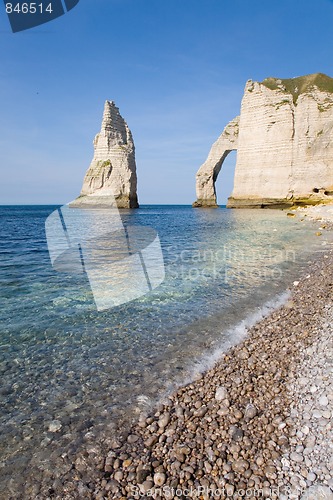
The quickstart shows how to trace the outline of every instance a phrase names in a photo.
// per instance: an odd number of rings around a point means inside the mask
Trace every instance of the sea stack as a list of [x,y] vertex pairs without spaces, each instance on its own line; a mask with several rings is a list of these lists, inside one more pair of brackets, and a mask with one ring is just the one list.
[[262,83],[249,80],[246,84],[244,95],[242,100],[240,116],[229,123],[213,146],[206,161],[199,169],[196,176],[196,185],[197,199],[193,206],[198,207],[217,207],[215,182],[224,160],[231,150],[237,150],[237,157],[233,191],[228,201],[228,207],[233,208],[284,207],[322,203],[333,203],[333,79],[323,74],[319,73],[290,79],[267,78]]
[[104,109],[101,131],[96,136],[94,140],[94,156],[89,168],[85,175],[81,192],[79,197],[70,204],[71,207],[106,207],[110,206],[110,199],[115,198],[118,208],[138,208],[135,150],[133,138],[130,130],[126,122],[120,114],[118,109],[113,101],[106,101]]

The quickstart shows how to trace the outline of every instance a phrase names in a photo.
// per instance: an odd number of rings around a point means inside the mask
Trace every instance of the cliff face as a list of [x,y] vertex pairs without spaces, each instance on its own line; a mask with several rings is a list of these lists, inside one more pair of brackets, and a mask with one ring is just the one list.
[[136,166],[135,157],[135,149],[132,135],[125,121],[120,114],[118,109],[113,101],[106,101],[104,111],[101,130],[96,136],[94,140],[94,156],[91,164],[85,175],[81,192],[79,197],[70,204],[70,206],[109,206],[112,195],[116,200],[118,208],[138,208]]
[[[316,74],[288,80],[268,79],[261,83],[248,81],[246,85],[241,107],[237,148],[237,158],[233,192],[228,201],[228,207],[270,207],[290,206],[294,204],[315,204],[321,202],[333,202],[333,79],[321,74]],[[206,195],[207,203],[201,196],[207,189],[208,184],[202,186],[202,173],[214,172],[215,163],[208,158],[197,174],[197,194],[200,199],[200,206],[212,206],[211,200],[212,190]]]

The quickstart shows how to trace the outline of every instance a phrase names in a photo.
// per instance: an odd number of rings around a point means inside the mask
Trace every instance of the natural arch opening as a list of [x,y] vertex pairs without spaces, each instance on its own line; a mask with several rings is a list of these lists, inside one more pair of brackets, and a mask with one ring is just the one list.
[[196,192],[197,198],[192,207],[217,207],[215,183],[225,160],[231,151],[237,150],[238,144],[239,117],[235,117],[225,128],[219,138],[215,141],[210,150],[207,159],[201,166],[197,172],[196,177]]
[[[233,189],[234,181],[234,177],[236,164],[237,154],[237,150],[228,150],[222,155],[220,162],[216,166],[213,173],[214,191],[216,199],[216,203],[219,205],[226,206],[228,197],[231,195]],[[221,175],[219,175],[221,170],[223,165],[223,170]]]

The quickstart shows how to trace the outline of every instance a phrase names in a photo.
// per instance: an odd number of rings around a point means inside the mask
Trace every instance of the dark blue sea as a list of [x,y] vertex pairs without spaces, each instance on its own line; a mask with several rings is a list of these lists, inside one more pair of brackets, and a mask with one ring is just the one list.
[[0,498],[15,497],[15,489],[27,481],[32,470],[40,470],[41,479],[51,468],[55,457],[70,450],[74,457],[83,447],[83,437],[88,431],[94,434],[96,444],[105,452],[117,428],[123,426],[178,385],[190,380],[216,360],[219,353],[243,337],[246,326],[286,299],[286,289],[298,278],[309,261],[324,251],[331,243],[326,235],[316,236],[320,222],[301,221],[301,216],[288,217],[284,211],[257,210],[193,209],[188,206],[145,206],[133,211],[124,210],[121,214],[124,225],[152,227],[159,234],[164,259],[165,279],[161,286],[135,300],[98,313],[87,275],[56,272],[51,266],[45,234],[45,219],[58,207],[52,206],[2,206],[0,210],[0,326],[0,367],[1,381],[0,398],[1,472]]

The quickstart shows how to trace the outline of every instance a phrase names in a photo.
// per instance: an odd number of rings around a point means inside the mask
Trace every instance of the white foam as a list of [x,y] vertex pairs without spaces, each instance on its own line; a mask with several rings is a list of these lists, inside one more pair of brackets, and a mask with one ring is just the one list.
[[[185,386],[202,377],[202,374],[213,368],[226,352],[232,347],[240,343],[247,335],[250,328],[276,310],[283,306],[289,300],[291,295],[289,290],[279,294],[270,300],[250,314],[243,320],[234,326],[225,331],[221,332],[222,344],[212,352],[207,353],[189,365],[185,370],[187,373],[187,377],[173,383],[166,389],[164,393],[155,403],[167,403],[169,396],[179,388]],[[152,405],[152,400],[149,400],[150,406]]]
[[205,355],[199,360],[195,364],[191,372],[192,380],[199,374],[201,374],[212,368],[221,358],[225,352],[242,341],[247,336],[248,330],[260,321],[285,304],[289,300],[291,295],[290,291],[286,291],[280,294],[279,294],[250,314],[243,320],[225,332],[223,332],[223,345],[214,350],[214,352]]

